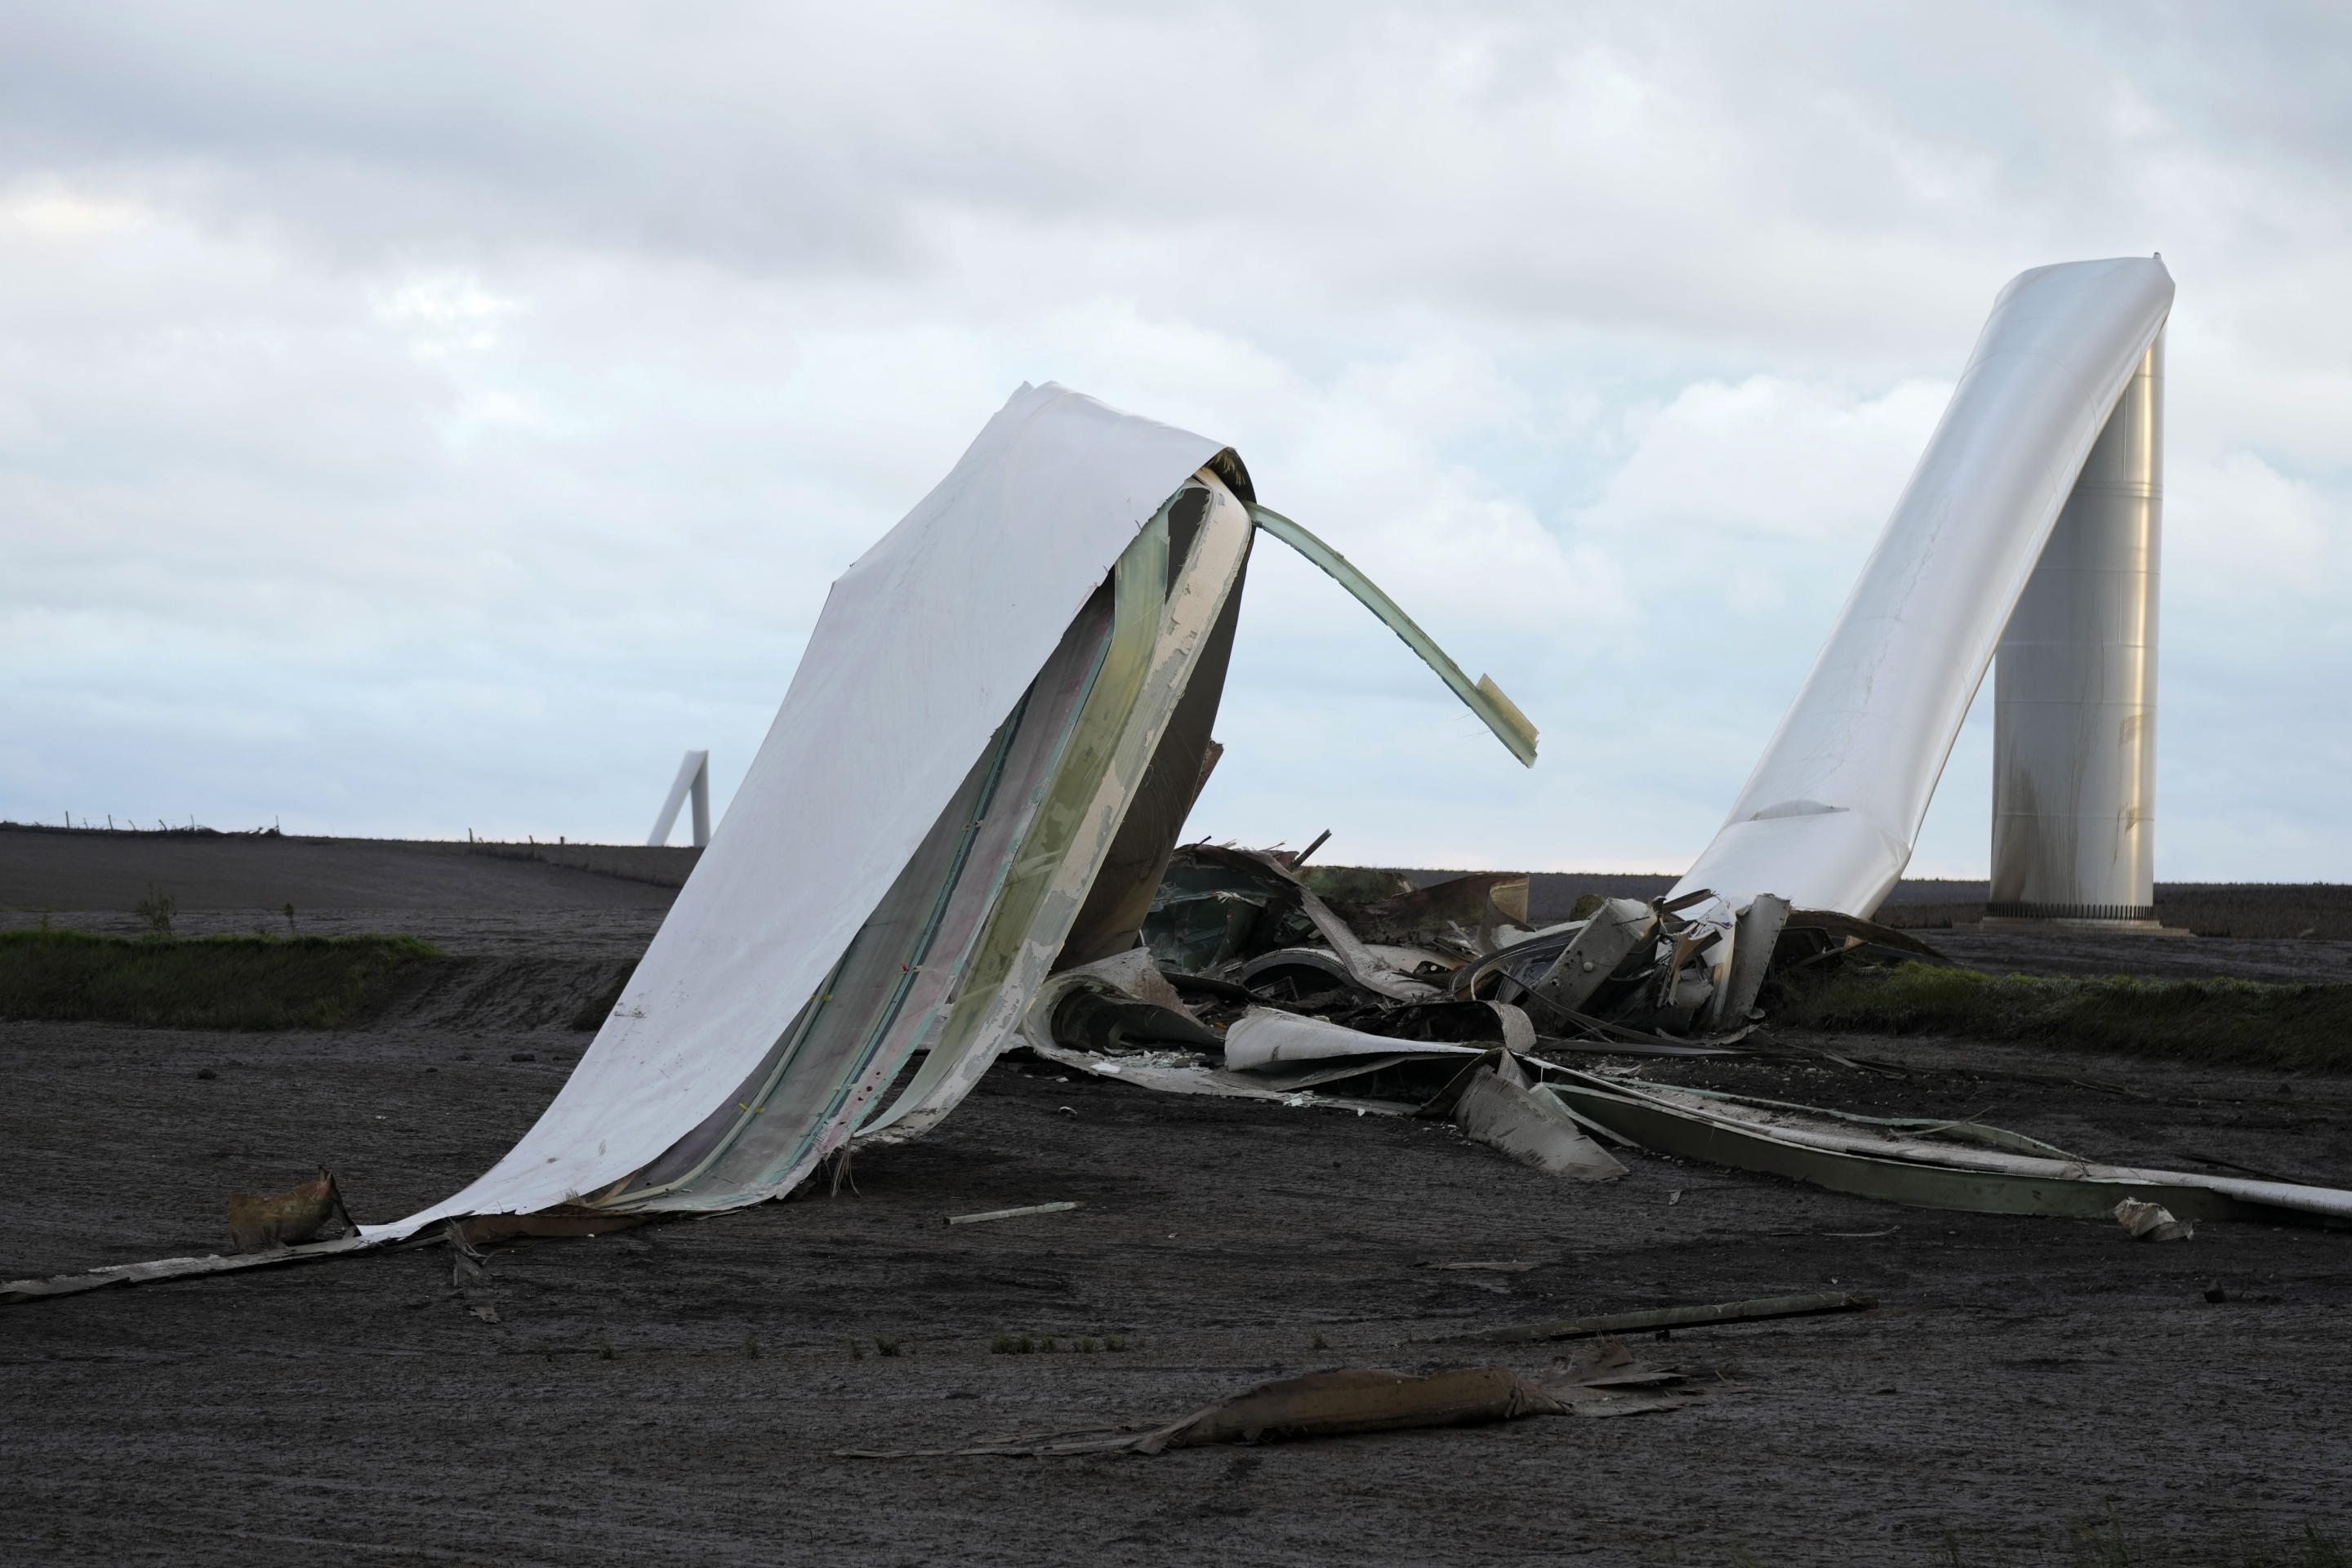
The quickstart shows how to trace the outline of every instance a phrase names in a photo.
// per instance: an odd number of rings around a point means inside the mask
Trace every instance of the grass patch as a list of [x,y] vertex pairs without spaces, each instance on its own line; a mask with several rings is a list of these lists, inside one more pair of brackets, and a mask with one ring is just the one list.
[[170,1027],[258,1030],[336,1027],[370,1002],[404,966],[446,956],[440,949],[412,936],[374,934],[343,937],[225,935],[191,939],[116,937],[59,930],[0,931],[0,1018],[94,1021]]
[[2024,1042],[2231,1065],[2338,1072],[2352,1071],[2352,984],[2270,984],[2232,979],[2150,981],[2121,976],[2086,979],[1990,974],[1919,963],[1888,967],[1850,966],[1827,979],[1792,987],[1773,1021],[1780,1026],[1823,1031],[1919,1034]]

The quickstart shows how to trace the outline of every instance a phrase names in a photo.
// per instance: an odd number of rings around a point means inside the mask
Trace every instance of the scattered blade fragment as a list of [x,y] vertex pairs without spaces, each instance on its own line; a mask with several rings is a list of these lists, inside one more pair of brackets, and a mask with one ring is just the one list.
[[1059,1201],[950,1216],[944,1220],[945,1225],[955,1226],[992,1222],[1019,1217],[1072,1211],[1083,1206],[1077,1201]]
[[1492,1068],[1480,1068],[1454,1107],[1454,1119],[1467,1135],[1523,1163],[1556,1175],[1584,1182],[1608,1182],[1626,1175],[1626,1167],[1604,1150],[1554,1102],[1503,1078]]
[[1734,1028],[1748,1021],[1767,978],[1781,932],[1791,915],[1788,901],[1768,893],[1759,895],[1736,915],[1732,955],[1718,995],[1712,1026],[1717,1033]]
[[1485,1053],[1482,1046],[1402,1041],[1272,1008],[1253,1007],[1228,1029],[1223,1043],[1224,1064],[1231,1069],[1244,1070],[1287,1063],[1327,1060],[1347,1057],[1390,1057],[1402,1055],[1475,1057]]
[[1637,1415],[1678,1409],[1704,1402],[1704,1393],[1672,1368],[1652,1368],[1640,1363],[1622,1340],[1602,1334],[1570,1356],[1555,1361],[1550,1371],[1536,1379],[1536,1385],[1568,1414],[1589,1418]]
[[2117,1202],[2113,1210],[2115,1218],[2134,1240],[2157,1242],[2189,1240],[2194,1235],[2195,1222],[2179,1220],[2161,1205],[2126,1198]]
[[1932,1208],[2083,1218],[2109,1218],[2120,1199],[2154,1203],[2187,1221],[2297,1216],[2339,1225],[2352,1222],[2352,1192],[2254,1179],[2096,1163],[2011,1131],[1971,1122],[1867,1118],[1675,1086],[1628,1083],[1562,1069],[1542,1088],[1586,1121],[1652,1152],[1801,1180],[1838,1192]]
[[1549,1412],[1555,1402],[1506,1367],[1483,1366],[1416,1377],[1373,1369],[1346,1368],[1274,1382],[1223,1401],[1133,1442],[1134,1451],[1152,1455],[1170,1448],[1241,1442],[1284,1441],[1402,1429],[1484,1424]]
[[0,1283],[0,1304],[14,1304],[77,1294],[114,1286],[142,1284],[244,1271],[249,1269],[321,1260],[367,1250],[376,1244],[370,1237],[352,1236],[329,1241],[292,1245],[249,1254],[175,1258],[97,1268],[86,1272]]

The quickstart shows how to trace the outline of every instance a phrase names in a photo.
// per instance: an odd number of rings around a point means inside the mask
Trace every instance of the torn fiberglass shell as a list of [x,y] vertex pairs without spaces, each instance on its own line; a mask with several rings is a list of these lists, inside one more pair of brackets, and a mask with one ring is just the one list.
[[[1096,871],[1119,829],[1124,806],[1147,772],[1205,642],[1221,667],[1251,532],[1245,514],[1213,474],[1188,486],[1144,528],[1047,666],[793,1027],[706,1125],[594,1202],[633,1207],[727,1207],[788,1189],[867,1120],[877,1131],[918,1132],[953,1107],[994,1057],[1004,1037],[1074,931]],[[877,1099],[919,1050],[925,1056],[912,1080],[888,1103]],[[1180,562],[1169,547],[1172,522],[1192,544]],[[1199,766],[1198,752],[1182,761],[1188,780]]]
[[[1533,758],[1534,731],[1487,680],[1474,684],[1378,589],[1296,523],[1254,514],[1248,474],[1229,450],[1050,385],[1018,392],[940,486],[837,584],[776,721],[736,800],[598,1037],[549,1111],[498,1167],[462,1194],[372,1235],[398,1237],[446,1215],[531,1212],[562,1203],[628,1213],[727,1208],[783,1193],[853,1137],[885,1142],[919,1134],[954,1107],[1017,1032],[1046,977],[1134,949],[1214,750],[1211,738],[1252,542],[1261,526],[1310,553],[1421,653],[1523,761]],[[1436,994],[1391,969],[1309,897],[1298,908],[1364,984],[1402,1001]],[[1115,1004],[1096,1026],[1118,1028]]]

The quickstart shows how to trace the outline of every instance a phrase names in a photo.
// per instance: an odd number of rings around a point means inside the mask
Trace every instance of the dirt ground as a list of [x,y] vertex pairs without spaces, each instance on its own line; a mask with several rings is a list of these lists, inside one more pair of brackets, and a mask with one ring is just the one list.
[[[1633,1152],[1616,1184],[1563,1184],[1431,1123],[1150,1093],[1007,1060],[933,1137],[856,1160],[854,1191],[592,1240],[515,1244],[490,1258],[498,1323],[472,1316],[438,1247],[0,1308],[0,1556],[21,1563],[1920,1563],[2066,1561],[2067,1527],[2113,1508],[2147,1561],[2218,1563],[2315,1526],[2350,1539],[2352,1232],[2214,1223],[2183,1245],[2135,1245],[2114,1225],[1913,1211]],[[552,1095],[590,1037],[545,1021],[644,944],[658,909],[322,912],[337,929],[410,929],[553,999],[478,1005],[410,996],[361,1030],[233,1036],[58,1024],[0,1024],[1,1277],[223,1248],[225,1194],[281,1188],[328,1164],[363,1219],[389,1219],[457,1188],[497,1159]],[[1449,1337],[1513,1321],[1836,1288],[1879,1298],[1872,1313],[1692,1331],[1635,1349],[1705,1375],[1713,1397],[1690,1411],[1114,1458],[854,1460],[835,1453],[1171,1415],[1271,1377],[1349,1363],[1421,1370],[1499,1359],[1537,1371],[1549,1349],[1494,1355]],[[2095,1156],[2352,1182],[2352,1083],[1927,1041],[1837,1039],[1836,1048],[1905,1063],[1912,1077],[1747,1062],[1674,1068],[1675,1077],[1851,1109],[1986,1117]],[[1122,1342],[1119,1352],[994,1354],[1002,1331]],[[947,1215],[1061,1199],[1076,1212],[950,1229]],[[1430,1263],[1532,1261],[1521,1273],[1440,1271]]]
[[667,908],[700,853],[686,847],[318,838],[200,831],[69,830],[0,822],[0,912],[30,915],[63,910],[132,911],[142,900],[169,894],[183,915],[204,910],[232,910],[282,934],[289,903],[304,924],[313,910]]

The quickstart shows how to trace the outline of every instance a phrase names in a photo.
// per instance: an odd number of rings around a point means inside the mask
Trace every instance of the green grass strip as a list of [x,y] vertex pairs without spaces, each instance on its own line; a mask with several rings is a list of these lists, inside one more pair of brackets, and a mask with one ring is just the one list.
[[432,944],[407,935],[306,936],[222,935],[190,939],[116,937],[62,930],[0,931],[0,1018],[102,1022],[157,1026],[250,1030],[333,1027],[344,1022],[376,995],[404,966],[446,956]]
[[1889,968],[1851,967],[1824,982],[1794,985],[1772,1021],[1779,1026],[1823,1031],[1941,1036],[2022,1042],[2222,1064],[2326,1071],[2352,1071],[2352,984],[2268,984],[2232,979],[2153,981],[2120,976],[2082,979],[1986,973],[1914,962]]

